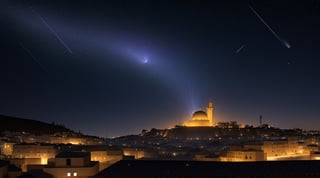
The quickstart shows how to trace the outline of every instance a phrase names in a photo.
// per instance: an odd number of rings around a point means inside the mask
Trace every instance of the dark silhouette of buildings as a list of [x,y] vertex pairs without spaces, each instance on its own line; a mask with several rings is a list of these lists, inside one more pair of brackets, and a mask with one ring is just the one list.
[[99,178],[165,178],[189,178],[193,177],[202,178],[308,178],[320,178],[320,161],[273,161],[251,162],[211,162],[189,161],[163,161],[141,160],[122,160],[101,172],[94,177]]

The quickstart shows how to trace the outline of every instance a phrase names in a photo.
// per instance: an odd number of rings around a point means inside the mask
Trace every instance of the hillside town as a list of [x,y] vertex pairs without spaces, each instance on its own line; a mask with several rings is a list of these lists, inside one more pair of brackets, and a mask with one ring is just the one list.
[[[208,117],[206,112],[197,111],[193,115],[190,121],[186,122],[190,125],[178,125],[170,129],[159,129],[153,128],[149,130],[142,130],[141,134],[123,136],[114,138],[101,138],[94,136],[89,136],[74,132],[59,132],[52,134],[36,134],[23,131],[3,131],[0,138],[1,160],[2,177],[21,177],[32,174],[36,177],[39,174],[44,177],[46,176],[58,178],[74,176],[75,177],[92,177],[102,172],[107,170],[120,161],[136,161],[134,160],[147,161],[155,160],[162,161],[188,161],[211,162],[250,162],[273,161],[308,160],[320,160],[319,142],[320,138],[320,131],[304,130],[298,128],[292,129],[283,129],[272,127],[262,122],[262,116],[260,116],[260,124],[256,126],[245,125],[239,124],[235,121],[214,123],[212,115]],[[209,125],[197,125],[205,123]],[[213,106],[209,103],[208,108]]]

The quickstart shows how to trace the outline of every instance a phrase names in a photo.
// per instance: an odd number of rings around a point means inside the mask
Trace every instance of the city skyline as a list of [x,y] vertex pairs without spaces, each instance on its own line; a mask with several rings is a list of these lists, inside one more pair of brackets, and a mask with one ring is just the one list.
[[108,137],[139,133],[143,129],[174,127],[191,119],[192,113],[200,109],[204,110],[208,101],[213,101],[215,106],[214,119],[221,122],[232,121],[257,126],[261,114],[266,123],[282,128],[319,129],[320,74],[319,69],[319,16],[320,2],[316,0],[309,0],[302,3],[287,1],[240,1],[233,0],[221,2],[189,1],[104,1],[91,2],[87,0],[62,2],[51,1],[41,2],[31,1],[1,1],[1,40],[0,45],[2,54],[1,65],[2,86],[0,90],[0,114],[63,124],[67,127],[88,134]]

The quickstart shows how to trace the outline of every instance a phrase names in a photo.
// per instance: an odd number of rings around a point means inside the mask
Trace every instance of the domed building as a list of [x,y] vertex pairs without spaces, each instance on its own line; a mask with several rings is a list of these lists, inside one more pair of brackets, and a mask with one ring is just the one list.
[[196,111],[192,116],[191,120],[188,120],[184,125],[188,127],[204,127],[213,126],[213,103],[209,101],[207,109],[207,113],[203,111]]

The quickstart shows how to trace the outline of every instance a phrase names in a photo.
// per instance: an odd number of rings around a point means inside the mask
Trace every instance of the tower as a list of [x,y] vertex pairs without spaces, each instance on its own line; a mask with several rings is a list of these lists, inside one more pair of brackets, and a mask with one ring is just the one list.
[[208,120],[210,121],[210,125],[213,126],[214,125],[213,118],[213,110],[214,110],[213,106],[213,102],[209,102],[208,104],[207,111]]

